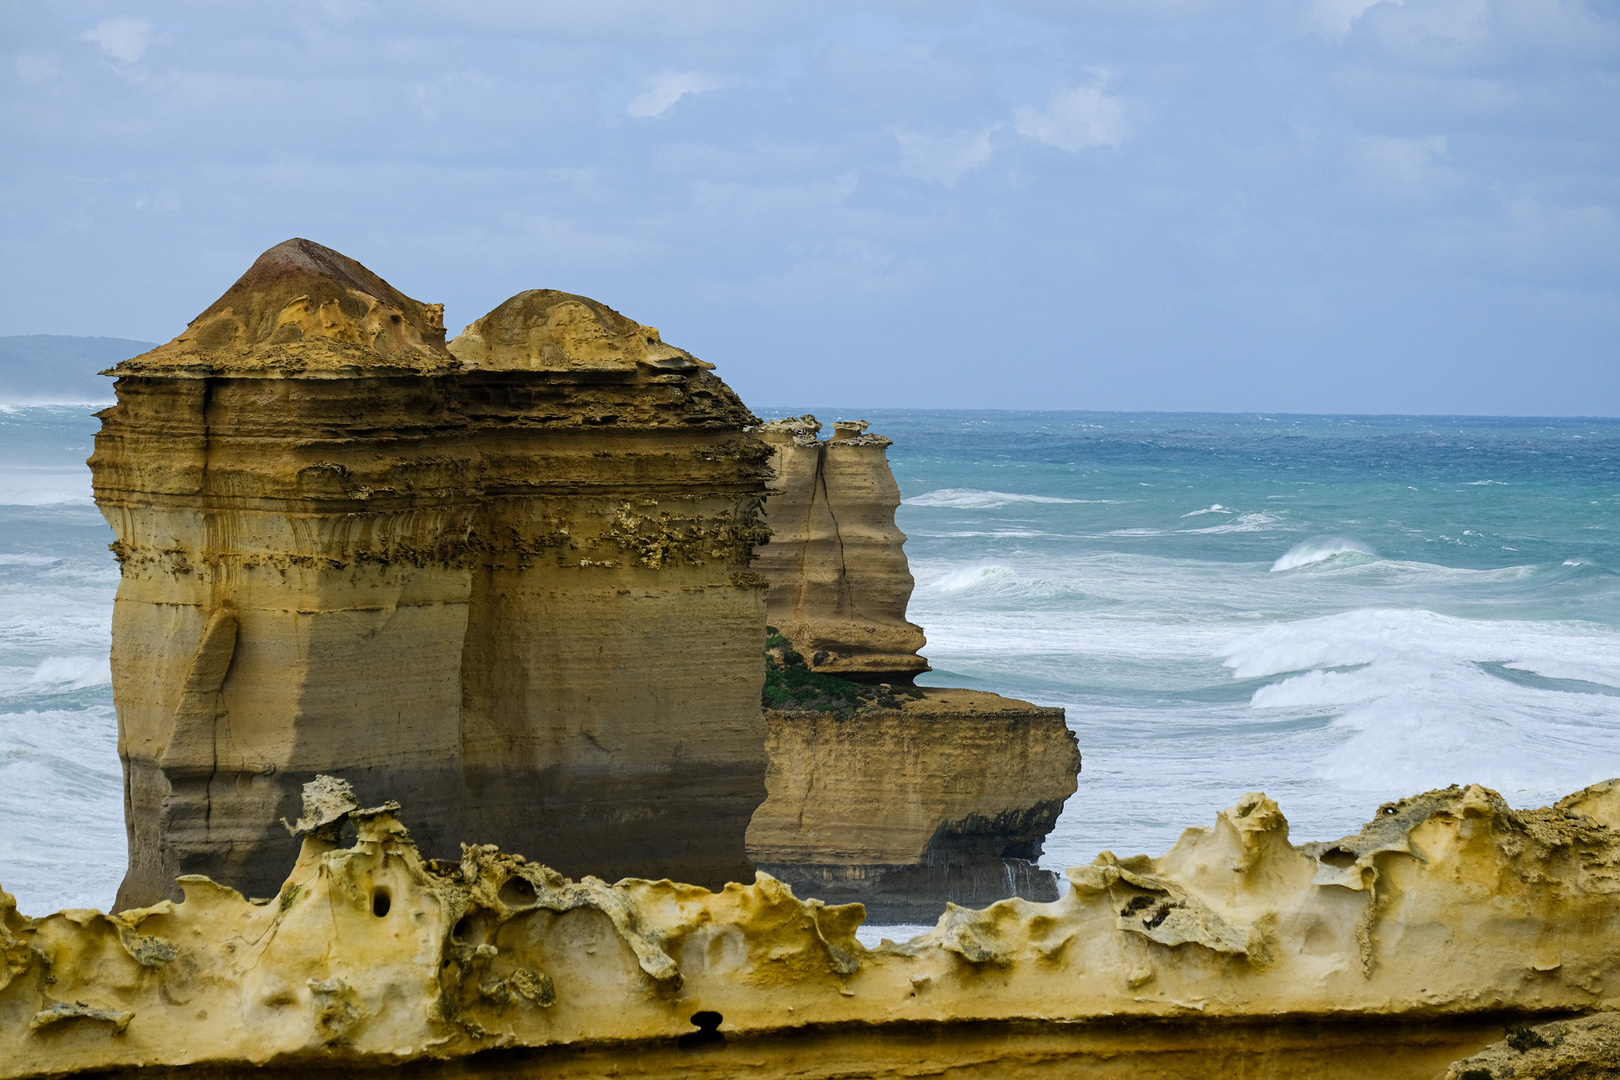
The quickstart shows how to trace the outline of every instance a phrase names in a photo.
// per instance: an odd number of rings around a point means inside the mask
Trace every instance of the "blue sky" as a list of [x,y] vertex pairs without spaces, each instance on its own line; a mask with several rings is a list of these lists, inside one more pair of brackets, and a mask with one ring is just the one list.
[[793,405],[1479,413],[1620,414],[1620,6],[1608,0],[1024,0],[1015,3],[496,1],[40,3],[3,2],[0,204],[0,334],[65,333],[168,340],[271,244],[298,234],[347,252],[416,298],[444,302],[453,331],[523,288],[554,287],[598,297],[708,360],[756,406]]

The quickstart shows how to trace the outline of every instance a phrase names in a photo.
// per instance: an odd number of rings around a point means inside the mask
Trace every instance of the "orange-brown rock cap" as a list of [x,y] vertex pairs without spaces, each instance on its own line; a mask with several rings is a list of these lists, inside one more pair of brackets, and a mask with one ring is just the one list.
[[594,299],[553,289],[532,289],[516,294],[476,321],[450,343],[449,349],[468,370],[555,372],[635,372],[640,368],[652,369],[647,374],[663,372],[683,373],[714,366],[662,341],[658,329],[644,326]]
[[408,297],[354,259],[306,239],[294,238],[270,248],[217,300],[168,343],[116,366],[105,374],[124,376],[208,377],[221,375],[275,377],[338,378],[377,374],[435,375],[457,370],[457,362],[446,348],[442,305],[424,303]]

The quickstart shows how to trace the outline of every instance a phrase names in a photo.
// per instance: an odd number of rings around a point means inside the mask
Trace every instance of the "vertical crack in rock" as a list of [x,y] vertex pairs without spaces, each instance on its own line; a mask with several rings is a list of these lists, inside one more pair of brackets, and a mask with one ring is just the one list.
[[766,423],[755,430],[771,451],[774,476],[765,519],[775,535],[757,556],[755,566],[771,583],[769,618],[815,671],[873,682],[908,683],[929,668],[917,652],[926,642],[921,628],[905,620],[906,608],[914,583],[903,550],[905,536],[894,523],[900,496],[885,454],[891,440],[868,432],[865,421],[839,421],[833,440],[819,440],[820,423],[812,416]]

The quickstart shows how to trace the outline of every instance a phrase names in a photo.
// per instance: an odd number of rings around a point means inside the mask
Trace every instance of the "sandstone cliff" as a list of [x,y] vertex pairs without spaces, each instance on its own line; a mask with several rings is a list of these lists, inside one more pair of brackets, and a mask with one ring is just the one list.
[[1057,900],[1057,876],[1034,866],[1042,845],[1076,786],[1081,756],[1061,710],[971,690],[919,688],[918,692],[849,714],[769,711],[767,794],[748,830],[748,851],[755,863],[799,892],[831,902],[863,902],[871,918],[894,922],[933,921],[947,902],[979,906],[1013,895],[1035,900]]
[[773,478],[765,513],[773,538],[758,554],[755,568],[770,581],[769,618],[815,671],[873,682],[908,683],[929,666],[917,653],[926,642],[921,628],[905,620],[906,609],[914,584],[902,547],[906,538],[894,523],[901,496],[885,456],[890,440],[867,431],[865,421],[838,422],[832,440],[819,440],[820,423],[812,416],[768,422],[755,430],[772,451]]
[[1057,1076],[1214,1078],[1240,1075],[1429,1080],[1501,1036],[1502,1026],[1614,1007],[1620,1000],[1620,823],[1612,781],[1542,810],[1514,811],[1488,789],[1454,787],[1385,805],[1358,835],[1296,847],[1275,803],[1251,794],[1157,858],[1103,856],[1067,873],[1072,889],[1058,902],[1003,901],[980,912],[952,907],[927,936],[867,950],[853,937],[862,909],[799,900],[768,875],[715,892],[669,882],[573,880],[490,847],[465,847],[458,863],[424,862],[390,805],[362,811],[344,785],[320,779],[307,791],[299,858],[276,896],[256,902],[198,876],[181,880],[186,900],[110,915],[84,909],[29,919],[0,893],[0,1079],[118,1071],[118,1075],[294,1077],[318,1065],[378,1078],[414,1061],[417,1075],[642,1076]]
[[175,340],[116,367],[118,404],[104,413],[92,464],[97,502],[114,530],[122,575],[114,613],[112,660],[131,860],[119,906],[155,902],[179,875],[203,873],[255,895],[273,894],[296,847],[275,821],[296,816],[299,786],[323,771],[411,800],[420,842],[439,855],[468,835],[494,840],[572,873],[669,875],[714,885],[746,872],[743,832],[763,793],[765,726],[759,710],[765,583],[749,570],[767,454],[743,429],[755,419],[706,364],[661,342],[658,333],[586,298],[544,290],[514,296],[446,347],[440,307],[407,298],[354,260],[301,239],[274,247]]

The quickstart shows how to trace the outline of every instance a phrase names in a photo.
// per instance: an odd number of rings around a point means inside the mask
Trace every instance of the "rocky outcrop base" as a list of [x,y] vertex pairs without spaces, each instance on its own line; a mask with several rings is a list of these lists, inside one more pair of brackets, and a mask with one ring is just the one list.
[[251,1068],[367,1074],[410,1064],[423,1075],[562,1076],[661,1069],[691,1051],[686,1075],[867,1076],[1213,1076],[1428,1077],[1513,1027],[1620,1005],[1620,834],[1614,781],[1539,810],[1515,811],[1488,789],[1456,787],[1386,804],[1358,835],[1295,847],[1275,802],[1251,794],[1157,858],[1110,855],[1066,872],[1071,889],[1054,903],[1006,900],[979,911],[951,906],[927,935],[869,950],[854,938],[863,910],[800,899],[768,875],[715,892],[668,881],[576,881],[488,846],[465,847],[458,863],[424,862],[390,805],[361,810],[341,784],[311,785],[299,859],[277,895],[254,902],[201,876],[181,879],[186,899],[110,915],[82,909],[29,919],[0,893],[0,1077],[234,1075]]
[[908,695],[884,699],[891,704],[844,714],[769,711],[767,798],[750,822],[748,851],[756,864],[800,893],[839,903],[864,902],[869,918],[885,922],[933,922],[950,902],[978,907],[1011,896],[1044,901],[1058,899],[1057,875],[1033,865],[1076,782],[1081,757],[1062,711],[968,689],[915,688]]

